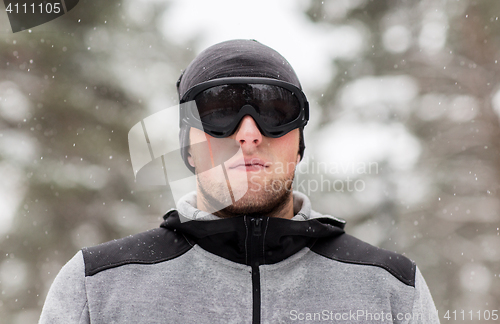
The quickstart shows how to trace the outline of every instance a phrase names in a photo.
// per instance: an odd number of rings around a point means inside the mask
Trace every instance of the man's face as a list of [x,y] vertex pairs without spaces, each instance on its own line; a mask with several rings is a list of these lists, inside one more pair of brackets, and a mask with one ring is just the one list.
[[[197,171],[197,181],[198,195],[202,196],[202,203],[206,205],[216,205],[215,201],[219,203],[227,200],[226,188],[230,188],[232,196],[236,197],[239,189],[246,190],[242,198],[215,214],[222,217],[227,217],[244,214],[273,214],[286,204],[291,203],[291,191],[295,168],[300,159],[298,154],[299,136],[299,129],[294,129],[280,138],[271,138],[263,136],[260,132],[253,118],[247,115],[243,118],[234,134],[224,139],[215,138],[196,128],[190,128],[190,144],[208,141],[210,152],[195,145],[190,146],[188,161]],[[231,179],[231,185],[226,181],[226,177],[210,172],[199,173],[199,170],[208,170],[213,166],[214,156],[232,156],[240,148],[243,157],[226,160],[225,167],[227,178]]]

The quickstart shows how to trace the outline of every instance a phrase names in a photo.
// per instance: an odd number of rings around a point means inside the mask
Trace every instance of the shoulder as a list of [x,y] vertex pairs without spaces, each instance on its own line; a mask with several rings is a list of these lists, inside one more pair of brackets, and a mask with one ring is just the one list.
[[88,313],[84,272],[84,264],[81,252],[79,250],[72,259],[65,264],[56,277],[48,292],[41,314],[39,324],[52,323],[88,323],[85,320]]
[[132,263],[147,264],[157,263],[169,260],[177,257],[185,253],[192,247],[184,237],[176,232],[161,227],[137,234],[91,247],[83,248],[82,251],[85,267],[85,276],[91,276],[104,270]]
[[321,255],[330,259],[342,262],[356,264],[379,267],[384,269],[390,273],[400,281],[409,286],[415,286],[416,265],[413,261],[402,255],[397,253],[373,246],[345,233],[337,237],[318,240],[311,248],[311,250]]

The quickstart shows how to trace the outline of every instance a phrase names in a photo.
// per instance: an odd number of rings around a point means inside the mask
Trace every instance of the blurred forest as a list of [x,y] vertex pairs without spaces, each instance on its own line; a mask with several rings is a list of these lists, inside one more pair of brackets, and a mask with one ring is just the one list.
[[[310,195],[314,210],[346,218],[347,232],[378,246],[405,254],[418,264],[429,286],[442,320],[446,310],[474,311],[473,323],[482,323],[486,311],[500,310],[500,203],[499,199],[500,135],[499,121],[500,111],[500,2],[463,0],[418,1],[376,0],[312,0],[302,1],[304,18],[319,29],[346,26],[357,30],[363,39],[363,48],[353,56],[332,59],[329,68],[333,78],[325,86],[314,88],[303,85],[316,118],[306,129],[306,147],[305,165],[344,153],[338,150],[343,139],[365,134],[349,145],[351,150],[360,150],[368,160],[377,163],[377,172],[350,174],[351,179],[363,180],[365,190],[348,192],[317,191]],[[82,1],[67,14],[47,24],[14,34],[10,31],[6,14],[0,13],[0,215],[0,316],[2,323],[36,323],[48,289],[58,271],[79,249],[158,226],[164,213],[175,205],[167,188],[140,188],[135,183],[128,149],[127,134],[131,127],[147,116],[176,104],[175,83],[181,72],[201,49],[199,37],[183,40],[169,38],[159,31],[158,21],[175,1]],[[321,174],[332,179],[344,179],[346,174]],[[299,179],[313,179],[319,175],[304,172]]]

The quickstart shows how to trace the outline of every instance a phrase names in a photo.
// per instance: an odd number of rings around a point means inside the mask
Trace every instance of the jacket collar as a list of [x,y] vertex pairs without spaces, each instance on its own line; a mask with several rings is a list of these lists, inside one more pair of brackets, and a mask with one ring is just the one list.
[[[329,217],[337,221],[342,228],[345,223],[343,219],[328,215],[323,215],[313,210],[309,198],[304,194],[297,191],[293,191],[294,216],[291,220],[298,221],[309,220],[309,219]],[[183,217],[189,220],[206,221],[217,220],[221,218],[207,212],[197,209],[197,194],[193,191],[180,199],[177,203],[177,210],[181,215]]]
[[[250,248],[254,241],[252,237],[256,235],[255,226],[255,219],[245,215],[230,218],[222,219],[210,214],[199,211],[190,203],[190,207],[178,203],[182,210],[182,214],[175,210],[169,211],[164,217],[164,221],[160,226],[182,233],[189,243],[198,245],[210,252],[235,262],[249,265],[254,256],[252,256],[254,247]],[[264,217],[260,218],[258,231],[259,253],[259,264],[273,264],[285,259],[306,247],[311,247],[318,239],[329,237],[333,238],[343,234],[344,221],[331,216],[324,216],[311,210],[309,199],[300,193],[301,205],[293,220]],[[296,196],[294,191],[294,203]]]

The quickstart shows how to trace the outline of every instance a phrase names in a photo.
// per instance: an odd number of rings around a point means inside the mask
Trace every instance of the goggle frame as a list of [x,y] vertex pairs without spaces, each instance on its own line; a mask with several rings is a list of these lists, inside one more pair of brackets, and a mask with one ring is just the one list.
[[[302,127],[306,125],[309,119],[309,104],[305,95],[300,88],[288,82],[280,80],[260,77],[227,77],[225,78],[220,78],[200,83],[187,90],[180,101],[180,127],[186,126],[195,127],[216,138],[224,138],[230,136],[235,132],[243,117],[249,115],[254,119],[261,133],[266,137],[277,138],[282,136],[294,129]],[[300,110],[297,118],[283,125],[275,126],[270,126],[263,121],[260,115],[252,105],[246,104],[242,106],[232,122],[225,126],[212,125],[203,122],[193,114],[193,109],[197,110],[195,98],[196,96],[206,90],[218,86],[231,84],[256,84],[277,86],[289,91],[297,98]]]

